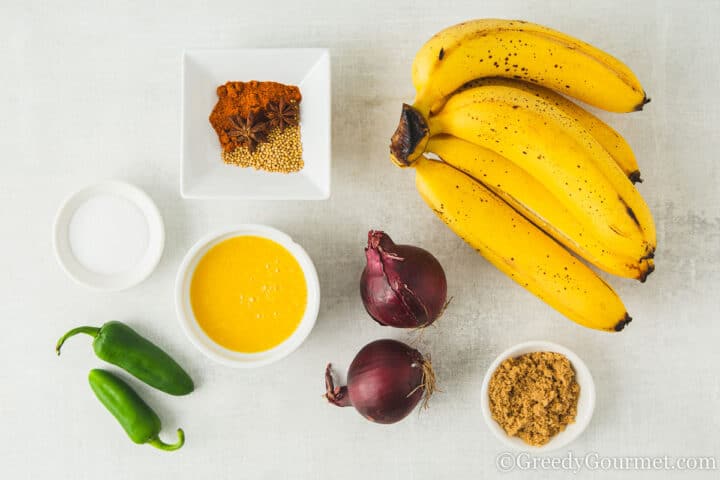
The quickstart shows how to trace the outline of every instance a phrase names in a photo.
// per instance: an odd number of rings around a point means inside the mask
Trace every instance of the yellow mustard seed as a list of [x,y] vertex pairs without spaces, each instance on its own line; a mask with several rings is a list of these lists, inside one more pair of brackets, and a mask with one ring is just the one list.
[[300,171],[304,166],[302,155],[302,144],[299,126],[289,126],[284,129],[276,128],[269,132],[267,141],[259,143],[252,154],[247,147],[238,147],[233,150],[221,153],[224,163],[246,168],[249,167],[270,172],[290,173]]

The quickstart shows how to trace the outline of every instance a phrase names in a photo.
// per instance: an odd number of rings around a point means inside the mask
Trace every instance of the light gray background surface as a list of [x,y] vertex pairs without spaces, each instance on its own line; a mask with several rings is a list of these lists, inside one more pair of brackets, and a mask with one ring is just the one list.
[[[0,1],[0,337],[0,477],[5,479],[226,478],[480,479],[498,476],[495,457],[505,450],[484,425],[479,408],[480,383],[488,365],[501,350],[527,339],[546,339],[566,345],[582,356],[595,376],[598,408],[585,434],[568,449],[577,455],[720,456],[718,283],[720,279],[719,136],[720,3],[716,1],[659,2],[605,1],[322,2]],[[403,102],[413,98],[409,69],[416,49],[435,31],[464,19],[496,16],[532,20],[578,36],[630,63],[653,99],[644,112],[628,115],[602,114],[627,137],[638,155],[645,181],[640,188],[655,215],[658,229],[657,270],[645,285],[612,278],[635,320],[623,334],[608,335],[575,326],[511,282],[465,245],[425,208],[414,189],[413,174],[390,165],[387,146]],[[179,196],[180,108],[180,58],[184,47],[330,47],[333,82],[333,197],[321,202],[184,201]],[[318,324],[304,346],[284,361],[253,372],[216,366],[200,355],[180,332],[173,304],[174,277],[182,256],[197,239],[209,231],[243,222],[265,223],[283,229],[304,245],[319,269],[323,298]],[[419,349],[431,353],[442,392],[432,399],[431,409],[390,427],[370,424],[350,409],[338,409],[323,402],[323,368],[329,360],[345,371],[355,352],[368,341],[383,337],[409,338],[404,333],[378,326],[364,313],[357,291],[367,229],[385,228],[396,241],[416,244],[434,252],[446,269],[453,303],[441,321],[424,335]],[[156,201],[166,221],[167,245],[159,268],[145,283],[123,293],[90,293],[67,278],[53,258],[50,232],[55,212],[68,193],[106,177],[127,180],[145,189]],[[185,398],[172,398],[140,385],[139,392],[162,414],[166,437],[179,425],[187,431],[187,446],[172,455],[134,445],[96,401],[86,382],[87,370],[103,364],[92,356],[89,339],[73,339],[58,360],[52,350],[58,335],[77,324],[99,324],[110,319],[124,320],[167,348],[197,379],[197,392]],[[716,478],[717,473],[638,472],[637,478]],[[626,478],[626,472],[585,472],[580,478]],[[568,472],[534,472],[533,478],[572,477]]]

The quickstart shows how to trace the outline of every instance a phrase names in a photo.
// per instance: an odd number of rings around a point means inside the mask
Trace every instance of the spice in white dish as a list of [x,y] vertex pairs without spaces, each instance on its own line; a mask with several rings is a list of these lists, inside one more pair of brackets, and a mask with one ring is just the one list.
[[78,207],[70,220],[68,233],[71,250],[76,259],[88,270],[98,274],[107,275],[119,274],[131,269],[140,263],[147,251],[149,242],[149,230],[146,216],[133,202],[121,196],[108,194],[93,196]]

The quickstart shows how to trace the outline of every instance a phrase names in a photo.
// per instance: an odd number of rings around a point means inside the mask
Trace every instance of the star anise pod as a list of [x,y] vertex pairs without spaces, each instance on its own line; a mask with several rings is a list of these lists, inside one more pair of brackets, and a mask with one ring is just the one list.
[[279,128],[282,130],[289,126],[296,126],[299,122],[299,117],[298,104],[294,102],[288,102],[281,98],[278,102],[269,102],[266,108],[266,116],[271,128]]
[[267,137],[268,123],[264,121],[261,117],[256,117],[251,111],[245,119],[238,115],[230,117],[232,126],[227,132],[228,136],[238,144],[247,147],[252,154],[255,150],[258,143],[266,141]]

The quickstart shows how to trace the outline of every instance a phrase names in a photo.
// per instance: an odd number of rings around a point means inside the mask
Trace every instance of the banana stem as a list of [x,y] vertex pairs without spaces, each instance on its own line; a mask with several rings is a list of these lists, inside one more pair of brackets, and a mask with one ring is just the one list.
[[427,121],[420,111],[407,104],[403,104],[401,116],[398,126],[391,139],[390,152],[391,159],[398,167],[409,167],[423,153],[427,145],[430,135]]
[[59,339],[57,343],[55,348],[57,355],[60,355],[61,348],[65,341],[69,338],[80,333],[89,335],[94,338],[96,338],[100,331],[100,328],[96,327],[86,326],[82,326],[73,329],[69,331]]

